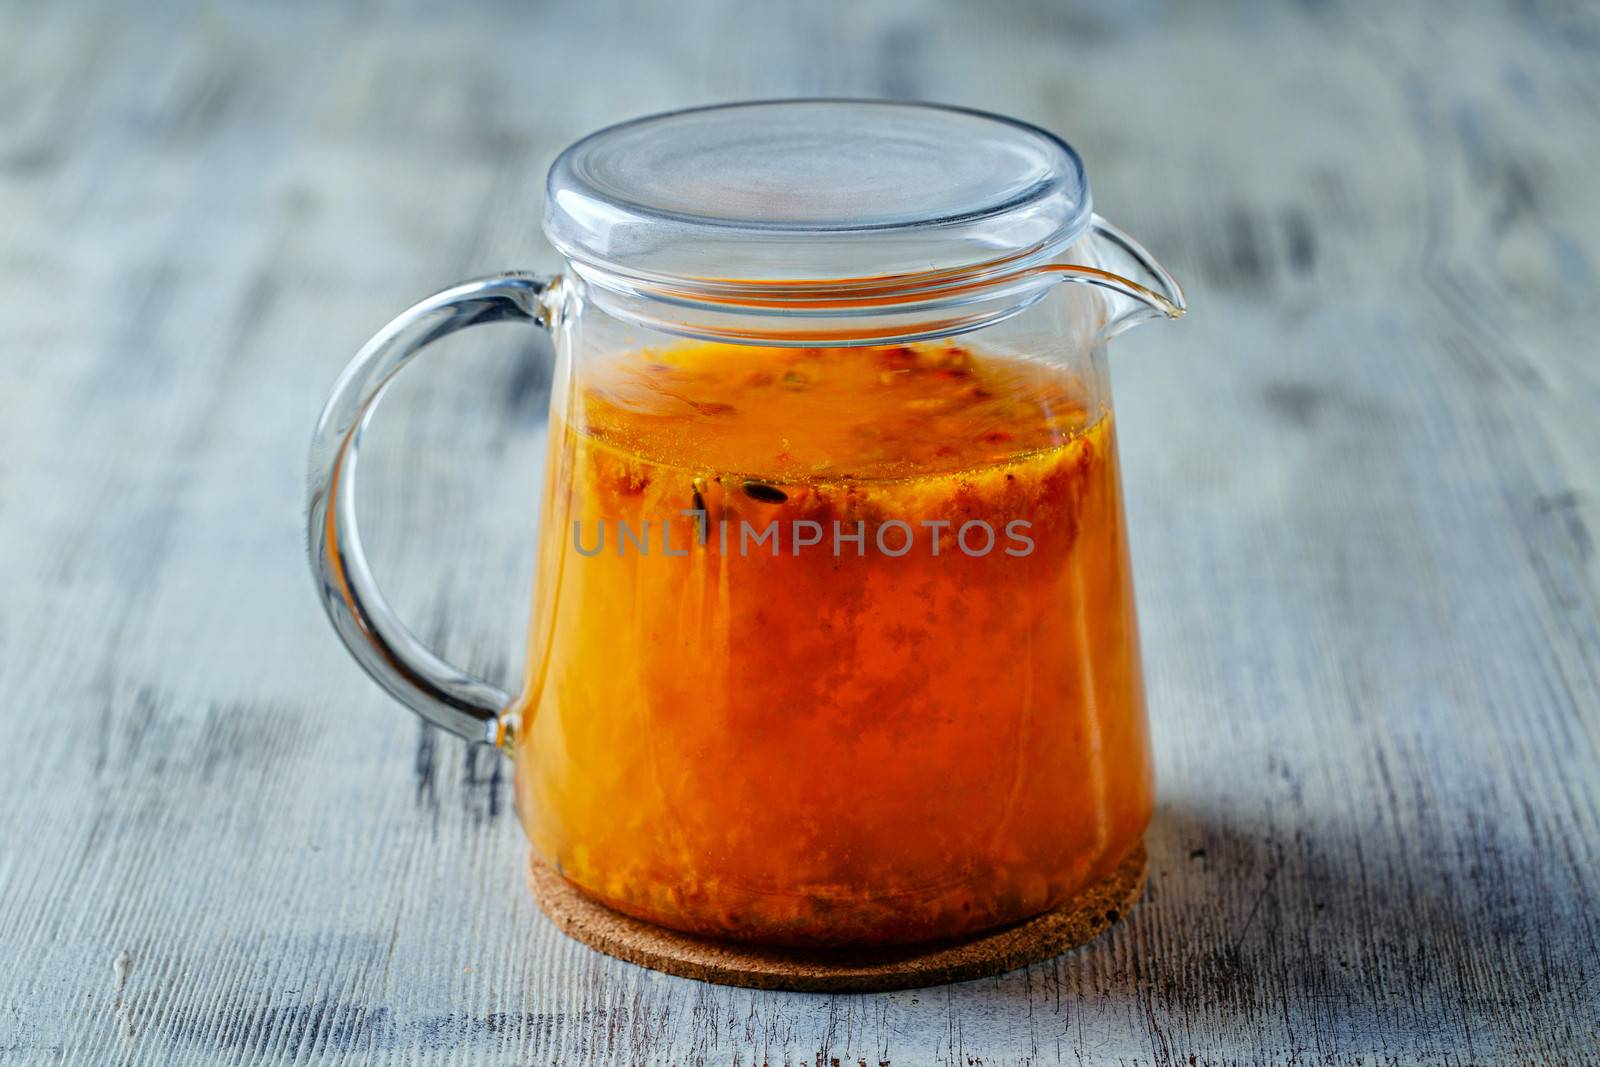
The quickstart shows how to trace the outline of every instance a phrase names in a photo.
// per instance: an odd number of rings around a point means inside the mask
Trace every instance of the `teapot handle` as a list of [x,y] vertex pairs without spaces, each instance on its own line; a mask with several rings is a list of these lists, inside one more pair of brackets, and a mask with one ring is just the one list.
[[512,699],[508,693],[453,666],[424,646],[395,614],[377,586],[363,550],[356,522],[354,480],[361,435],[389,382],[427,345],[468,326],[516,320],[549,329],[546,295],[556,279],[513,272],[462,284],[431,296],[403,312],[373,337],[344,369],[318,421],[310,452],[307,506],[308,558],[325,610],[343,642],[364,670],[394,697],[433,724],[465,738],[505,746],[511,739],[502,715]]

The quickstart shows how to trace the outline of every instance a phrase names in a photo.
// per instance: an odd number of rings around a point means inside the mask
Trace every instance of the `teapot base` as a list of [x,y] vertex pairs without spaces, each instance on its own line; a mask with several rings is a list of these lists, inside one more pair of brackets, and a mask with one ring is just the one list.
[[1091,941],[1115,924],[1138,903],[1146,883],[1148,864],[1146,849],[1140,842],[1111,875],[1055,909],[1013,925],[959,939],[874,949],[802,949],[723,942],[680,933],[618,913],[589,897],[534,855],[530,860],[530,881],[537,904],[564,934],[602,953],[665,973],[724,985],[806,992],[875,992],[929,986],[996,975],[1061,953]]

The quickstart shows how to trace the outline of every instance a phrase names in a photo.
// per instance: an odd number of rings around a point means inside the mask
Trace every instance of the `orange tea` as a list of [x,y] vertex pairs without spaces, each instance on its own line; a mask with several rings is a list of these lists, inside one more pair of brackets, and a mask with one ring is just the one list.
[[618,910],[668,927],[719,938],[783,944],[893,944],[975,931],[1039,914],[1109,874],[1139,840],[1152,806],[1152,784],[1131,582],[1111,416],[1086,383],[1047,362],[981,352],[946,342],[872,348],[778,348],[700,343],[630,354],[587,369],[552,428],[543,556],[516,747],[518,807],[539,854],[579,888]]

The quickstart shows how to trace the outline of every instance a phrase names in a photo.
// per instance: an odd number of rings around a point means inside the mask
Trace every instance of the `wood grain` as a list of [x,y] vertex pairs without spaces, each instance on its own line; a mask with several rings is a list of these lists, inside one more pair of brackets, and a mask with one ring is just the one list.
[[[1600,17],[1582,4],[1374,5],[738,4],[450,5],[0,5],[0,975],[0,1063],[158,1064],[1448,1064],[1600,1062],[1600,364],[1596,264],[1600,249]],[[720,988],[659,975],[599,956],[557,934],[529,899],[506,771],[494,755],[423,730],[358,674],[321,618],[301,559],[302,460],[314,416],[347,354],[408,301],[466,275],[556,265],[538,230],[541,176],[559,148],[599,124],[663,107],[793,93],[934,98],[1011,113],[1063,132],[1087,158],[1100,210],[1144,240],[1190,288],[1191,317],[1118,340],[1114,371],[1161,787],[1146,903],[1087,949],[987,981],[883,995],[817,996]],[[483,330],[397,386],[365,450],[363,503],[374,560],[398,607],[453,658],[508,683],[517,674],[546,379],[537,338]]]

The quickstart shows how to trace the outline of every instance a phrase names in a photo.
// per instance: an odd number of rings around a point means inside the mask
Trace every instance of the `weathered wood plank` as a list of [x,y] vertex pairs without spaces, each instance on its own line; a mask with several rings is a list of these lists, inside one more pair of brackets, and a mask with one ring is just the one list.
[[[228,6],[6,5],[0,15],[0,880],[0,1063],[1386,1063],[1595,1062],[1600,1044],[1600,416],[1595,262],[1600,255],[1600,22],[1583,6],[1229,6],[740,5],[736,3],[257,10]],[[318,406],[345,356],[408,300],[465,275],[555,263],[537,233],[542,173],[561,146],[594,126],[643,111],[720,99],[807,93],[921,96],[1010,112],[1062,131],[1087,156],[1101,210],[1145,239],[1190,287],[1191,319],[1119,341],[1115,377],[1161,784],[1149,898],[1115,933],[1082,951],[998,979],[886,996],[813,997],[724,989],[663,977],[599,957],[557,935],[530,903],[505,768],[410,721],[358,674],[320,618],[301,560],[301,454]],[[493,677],[515,678],[528,582],[543,381],[536,342],[510,332],[460,341],[387,400],[362,470],[369,541],[396,605],[451,655]]]

